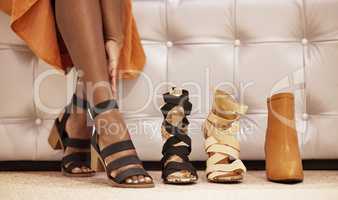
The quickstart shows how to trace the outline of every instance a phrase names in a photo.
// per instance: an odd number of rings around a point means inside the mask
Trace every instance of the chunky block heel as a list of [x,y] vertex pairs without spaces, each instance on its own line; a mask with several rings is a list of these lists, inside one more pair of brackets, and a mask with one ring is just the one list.
[[61,138],[60,138],[55,124],[54,124],[49,135],[48,140],[49,145],[55,150],[59,150],[63,149],[61,141]]
[[97,172],[101,172],[105,171],[105,169],[103,165],[102,164],[103,161],[101,160],[99,155],[93,147],[91,147],[91,169],[92,169]]

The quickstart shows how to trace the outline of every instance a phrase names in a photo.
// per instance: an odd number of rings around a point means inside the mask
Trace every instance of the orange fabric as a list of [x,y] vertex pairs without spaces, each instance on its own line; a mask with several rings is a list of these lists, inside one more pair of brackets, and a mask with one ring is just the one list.
[[[25,41],[32,51],[40,58],[51,65],[66,72],[68,67],[72,67],[72,63],[69,55],[57,30],[55,23],[54,13],[52,5],[52,0],[0,0],[0,9],[11,16],[11,27],[14,32]],[[131,0],[127,0],[125,8],[126,9],[124,19],[124,37],[123,46],[121,50],[118,67],[118,71],[124,79],[129,79],[136,78],[143,69],[145,62],[145,54],[140,41],[140,38],[132,12],[132,4]]]

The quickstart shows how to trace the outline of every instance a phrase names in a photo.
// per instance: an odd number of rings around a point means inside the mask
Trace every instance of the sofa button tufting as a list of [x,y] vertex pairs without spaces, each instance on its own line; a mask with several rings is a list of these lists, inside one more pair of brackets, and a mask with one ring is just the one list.
[[36,119],[35,120],[35,124],[37,125],[41,125],[42,123],[42,119],[38,118]]
[[303,113],[302,116],[302,118],[304,121],[308,121],[309,119],[309,114],[307,113]]
[[309,44],[308,43],[308,40],[305,38],[302,39],[302,44],[305,45]]
[[173,46],[173,42],[169,41],[167,41],[166,46],[170,48],[171,47]]
[[234,42],[235,47],[236,46],[240,46],[241,45],[241,41],[238,39],[237,38]]

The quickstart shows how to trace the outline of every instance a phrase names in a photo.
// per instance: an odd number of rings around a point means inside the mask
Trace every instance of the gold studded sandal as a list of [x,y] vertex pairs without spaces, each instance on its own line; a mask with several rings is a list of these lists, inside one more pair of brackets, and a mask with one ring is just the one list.
[[161,108],[164,118],[161,129],[162,136],[166,140],[163,146],[163,150],[162,151],[163,157],[161,161],[162,169],[162,178],[166,184],[188,184],[196,182],[198,178],[196,170],[190,162],[188,157],[191,151],[191,138],[187,134],[189,122],[186,116],[190,114],[192,105],[189,101],[189,94],[187,90],[181,90],[177,88],[172,88],[169,92],[164,94],[163,96],[165,103]]
[[222,183],[237,182],[242,181],[246,170],[246,168],[239,158],[240,148],[239,142],[236,137],[240,129],[239,118],[245,114],[248,108],[247,106],[241,105],[230,95],[225,92],[220,90],[216,90],[214,96],[214,100],[212,108],[202,128],[205,138],[205,149],[209,156],[207,163],[206,173],[208,181],[213,182]]

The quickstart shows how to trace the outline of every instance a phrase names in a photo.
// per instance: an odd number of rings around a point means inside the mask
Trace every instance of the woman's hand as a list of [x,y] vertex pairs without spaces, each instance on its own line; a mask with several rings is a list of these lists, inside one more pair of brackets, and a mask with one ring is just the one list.
[[112,89],[113,91],[114,97],[117,93],[117,82],[118,76],[117,71],[117,67],[119,59],[120,51],[121,48],[119,44],[113,40],[107,40],[105,44],[106,51],[108,58],[108,63],[109,71],[111,78]]

